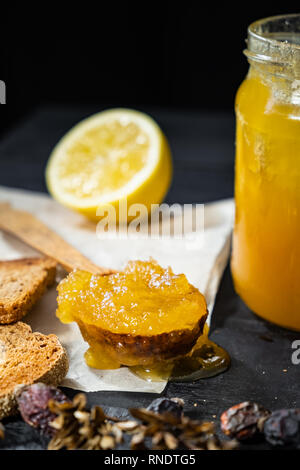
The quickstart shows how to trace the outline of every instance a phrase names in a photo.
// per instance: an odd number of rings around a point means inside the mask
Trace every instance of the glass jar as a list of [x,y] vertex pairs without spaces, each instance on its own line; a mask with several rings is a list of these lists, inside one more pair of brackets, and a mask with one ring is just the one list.
[[249,26],[246,55],[250,65],[248,74],[238,91],[236,99],[236,150],[235,191],[236,211],[231,265],[235,288],[239,295],[254,312],[265,319],[287,328],[300,330],[300,14],[268,18],[258,21]]

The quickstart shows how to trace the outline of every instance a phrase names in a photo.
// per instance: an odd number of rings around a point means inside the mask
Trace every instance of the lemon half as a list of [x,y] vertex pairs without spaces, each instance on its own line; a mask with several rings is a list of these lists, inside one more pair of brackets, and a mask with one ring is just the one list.
[[124,109],[111,109],[96,114],[82,121],[70,130],[58,143],[50,155],[46,170],[46,181],[48,189],[54,198],[64,205],[85,215],[92,219],[97,220],[97,210],[113,204],[118,215],[119,201],[126,200],[128,208],[133,204],[143,204],[149,212],[152,204],[157,204],[161,203],[170,185],[172,174],[172,162],[170,149],[164,134],[154,120],[145,114],[134,110]]

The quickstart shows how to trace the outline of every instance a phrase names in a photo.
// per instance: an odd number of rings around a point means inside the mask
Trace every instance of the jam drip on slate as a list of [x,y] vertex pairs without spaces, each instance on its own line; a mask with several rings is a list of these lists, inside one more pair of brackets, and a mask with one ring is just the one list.
[[206,325],[204,333],[198,340],[192,351],[188,355],[169,361],[162,362],[149,368],[140,366],[130,367],[131,371],[143,379],[149,381],[163,381],[165,380],[183,382],[190,382],[205,378],[212,377],[226,371],[230,365],[230,357],[226,350],[216,344],[208,338],[208,328]]

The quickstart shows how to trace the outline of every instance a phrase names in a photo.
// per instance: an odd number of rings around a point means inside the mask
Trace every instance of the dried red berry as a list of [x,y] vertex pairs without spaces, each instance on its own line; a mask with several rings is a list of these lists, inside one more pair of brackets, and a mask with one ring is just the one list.
[[230,408],[221,414],[221,428],[223,433],[233,438],[233,437],[239,440],[244,440],[251,439],[255,436],[259,436],[262,432],[264,422],[270,414],[270,412],[260,405],[254,402],[245,401]]
[[283,410],[278,410],[272,413],[266,421],[264,425],[264,434],[266,439],[271,445],[276,446],[284,446],[296,449],[300,449],[300,409],[281,409]]
[[55,387],[46,385],[41,383],[31,385],[23,387],[18,393],[17,400],[20,412],[22,417],[25,422],[47,435],[52,436],[56,433],[55,429],[51,427],[49,423],[55,419],[56,415],[49,410],[48,403],[50,399],[60,403],[71,402],[60,390]]

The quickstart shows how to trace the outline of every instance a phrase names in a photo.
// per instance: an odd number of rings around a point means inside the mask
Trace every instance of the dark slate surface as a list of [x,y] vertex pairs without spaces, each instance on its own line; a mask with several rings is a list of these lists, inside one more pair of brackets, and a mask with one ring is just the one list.
[[[249,399],[258,401],[270,409],[285,407],[300,407],[300,396],[299,389],[300,367],[291,363],[292,341],[300,338],[300,333],[286,331],[267,323],[253,315],[234,292],[229,267],[227,267],[217,296],[211,331],[211,338],[227,349],[233,359],[230,370],[219,376],[189,384],[169,383],[163,394],[170,397],[175,396],[184,398],[186,411],[189,415],[200,418],[211,419],[233,404]],[[196,113],[163,111],[146,109],[160,124],[168,137],[173,151],[175,171],[172,187],[167,197],[167,202],[178,202],[182,203],[210,201],[233,196],[234,120],[232,115],[223,113]],[[50,151],[60,137],[76,122],[98,109],[56,108],[52,107],[38,111],[0,142],[0,184],[15,187],[44,191],[43,170]],[[156,395],[134,393],[106,392],[88,393],[89,403],[103,405],[109,413],[120,416],[126,416],[128,406],[146,406]],[[17,418],[6,420],[6,440],[0,443],[0,449],[43,449],[47,442]],[[249,449],[268,448],[265,444],[251,445]],[[65,389],[70,396],[75,392]]]

